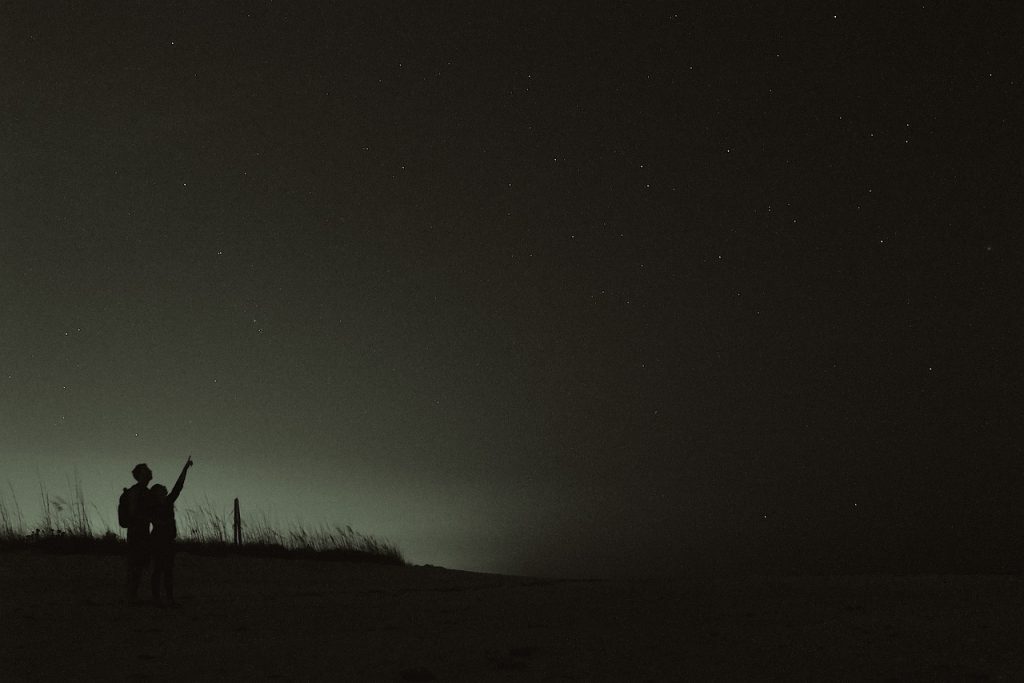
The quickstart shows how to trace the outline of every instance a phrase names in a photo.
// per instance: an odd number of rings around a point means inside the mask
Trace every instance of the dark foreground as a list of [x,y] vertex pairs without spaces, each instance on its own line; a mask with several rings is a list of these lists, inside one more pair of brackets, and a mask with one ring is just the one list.
[[0,553],[0,678],[10,681],[32,679],[244,680],[257,679],[378,681],[429,680],[468,681],[891,680],[1024,680],[1024,580],[1020,577],[845,577],[810,579],[759,579],[706,582],[559,582],[421,568],[290,560],[180,555],[178,562],[180,608],[120,603],[121,560],[114,557],[51,555],[21,551]]

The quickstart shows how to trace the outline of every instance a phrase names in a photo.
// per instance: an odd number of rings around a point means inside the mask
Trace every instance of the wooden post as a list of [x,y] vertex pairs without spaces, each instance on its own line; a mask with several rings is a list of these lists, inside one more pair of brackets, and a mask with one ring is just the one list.
[[242,535],[240,511],[238,498],[234,498],[234,517],[233,521],[234,543],[236,546],[242,544]]

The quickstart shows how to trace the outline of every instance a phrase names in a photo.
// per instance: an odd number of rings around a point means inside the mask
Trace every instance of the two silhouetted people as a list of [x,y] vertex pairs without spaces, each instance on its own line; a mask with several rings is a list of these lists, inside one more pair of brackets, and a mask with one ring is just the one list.
[[171,491],[159,484],[147,489],[153,474],[145,464],[137,465],[131,472],[138,483],[124,491],[119,507],[119,519],[126,529],[127,547],[127,577],[126,590],[127,598],[132,601],[137,600],[139,583],[146,566],[152,561],[151,585],[154,602],[161,603],[160,588],[162,584],[167,604],[175,604],[173,586],[174,543],[177,533],[174,512],[174,504],[182,490],[188,470],[193,464],[190,456]]

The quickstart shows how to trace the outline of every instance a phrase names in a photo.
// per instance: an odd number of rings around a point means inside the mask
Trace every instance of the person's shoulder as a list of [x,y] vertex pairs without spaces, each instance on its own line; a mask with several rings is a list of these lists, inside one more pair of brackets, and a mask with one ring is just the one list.
[[125,490],[126,493],[137,499],[145,499],[149,497],[151,490],[141,483],[138,483],[133,486]]

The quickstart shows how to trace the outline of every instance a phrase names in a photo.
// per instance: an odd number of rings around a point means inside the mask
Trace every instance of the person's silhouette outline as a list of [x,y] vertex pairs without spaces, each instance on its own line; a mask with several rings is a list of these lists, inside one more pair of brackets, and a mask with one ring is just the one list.
[[141,463],[133,467],[132,474],[137,483],[126,490],[128,510],[128,522],[126,528],[127,551],[126,558],[127,569],[126,586],[126,597],[130,602],[138,599],[138,588],[142,574],[150,560],[150,491],[147,487],[153,476],[147,464]]
[[160,484],[154,485],[150,490],[150,512],[152,524],[150,543],[153,565],[151,580],[152,595],[155,603],[160,604],[160,586],[162,582],[167,604],[175,606],[173,580],[174,550],[174,541],[177,535],[174,513],[174,504],[182,490],[187,473],[193,464],[191,457],[189,457],[170,493]]

